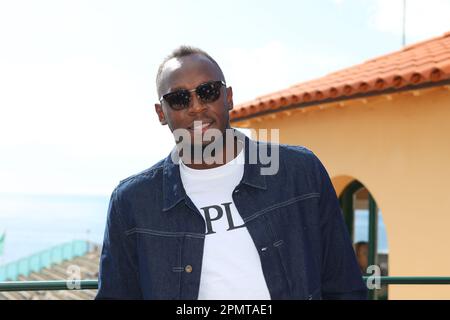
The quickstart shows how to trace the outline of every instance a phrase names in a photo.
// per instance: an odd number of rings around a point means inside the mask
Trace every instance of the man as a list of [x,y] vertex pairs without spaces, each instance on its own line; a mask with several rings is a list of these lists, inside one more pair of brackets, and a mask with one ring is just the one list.
[[354,248],[358,264],[360,268],[362,274],[367,275],[369,249],[368,242],[364,241],[360,241],[356,243],[355,242]]
[[[366,299],[366,290],[343,219],[335,192],[325,169],[312,152],[303,147],[256,142],[230,127],[229,112],[233,107],[232,88],[227,86],[222,71],[216,61],[204,51],[189,47],[180,47],[164,60],[157,73],[157,89],[160,103],[154,104],[160,123],[169,127],[175,137],[176,145],[170,155],[147,170],[123,180],[112,193],[100,265],[98,299]],[[261,151],[266,151],[276,163],[269,169]]]

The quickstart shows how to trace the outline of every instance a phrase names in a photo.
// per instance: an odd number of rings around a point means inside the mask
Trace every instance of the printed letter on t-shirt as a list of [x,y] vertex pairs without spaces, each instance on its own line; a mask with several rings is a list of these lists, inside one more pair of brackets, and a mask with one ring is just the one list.
[[[207,228],[208,232],[206,233],[207,235],[210,234],[215,233],[212,229],[212,221],[219,220],[223,215],[223,211],[221,207],[216,205],[213,205],[211,206],[200,208],[204,211],[206,223],[207,223]],[[217,215],[214,219],[212,219],[210,213],[210,209],[216,209],[218,214]]]
[[243,224],[239,226],[235,227],[234,224],[232,217],[230,206],[232,202],[227,202],[229,203],[224,203],[222,204],[225,208],[227,218],[229,226],[229,229],[226,230],[228,231],[240,228],[245,226],[245,224]]
[[[206,235],[216,233],[213,229],[212,225],[212,221],[216,221],[221,219],[223,216],[223,210],[221,206],[217,205],[213,205],[209,206],[200,208],[204,211],[204,214],[207,226],[207,231]],[[244,226],[244,223],[240,226],[235,226],[232,217],[230,206],[231,202],[227,203],[220,204],[225,207],[225,210],[229,228],[225,231],[229,231],[240,228]],[[217,215],[213,218],[212,219],[210,211],[211,209],[215,209],[217,211]]]

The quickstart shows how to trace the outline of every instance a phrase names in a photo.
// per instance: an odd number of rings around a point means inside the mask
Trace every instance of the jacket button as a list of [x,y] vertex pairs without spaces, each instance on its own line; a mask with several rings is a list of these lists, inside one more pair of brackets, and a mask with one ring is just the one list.
[[192,272],[192,266],[190,265],[186,265],[185,268],[185,272],[190,273]]

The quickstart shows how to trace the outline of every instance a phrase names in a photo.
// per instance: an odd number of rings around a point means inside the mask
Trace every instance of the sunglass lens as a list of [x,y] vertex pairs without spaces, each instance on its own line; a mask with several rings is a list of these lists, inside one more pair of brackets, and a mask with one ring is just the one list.
[[180,110],[188,107],[190,103],[190,95],[189,91],[185,90],[179,90],[179,91],[168,94],[163,98],[169,103],[170,107],[176,110]]
[[210,103],[216,101],[220,96],[221,83],[219,82],[210,82],[199,86],[196,91],[200,99],[205,103]]

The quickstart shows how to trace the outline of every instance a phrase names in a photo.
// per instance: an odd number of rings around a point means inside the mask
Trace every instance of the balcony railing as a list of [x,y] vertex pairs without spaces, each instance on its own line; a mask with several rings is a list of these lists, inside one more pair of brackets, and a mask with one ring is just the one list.
[[[67,281],[61,280],[55,281],[14,281],[0,282],[0,292],[5,291],[31,291],[64,290],[75,290],[98,289],[98,280],[71,280]],[[370,277],[370,283],[377,281],[382,285],[446,285],[450,284],[450,277],[419,276],[414,277],[412,276],[381,276],[379,277],[374,276]],[[369,277],[362,277],[365,282],[369,279]]]
[[60,290],[79,290],[94,289],[98,289],[98,280],[83,280],[75,281],[55,280],[53,281],[12,281],[0,282],[0,292],[5,291],[35,291]]
[[18,261],[12,262],[0,267],[0,282],[8,279],[11,280],[17,280],[21,276],[27,276],[33,272],[38,272],[44,268],[51,266],[52,264],[59,263],[65,260],[69,260],[76,257],[82,256],[89,251],[89,243],[83,240],[73,240],[75,241],[68,242],[37,253],[31,256],[23,258]]

